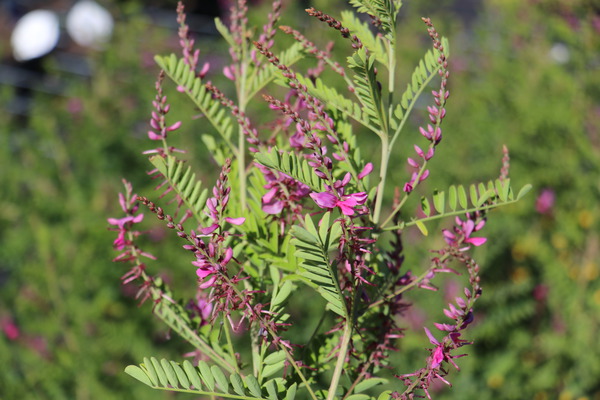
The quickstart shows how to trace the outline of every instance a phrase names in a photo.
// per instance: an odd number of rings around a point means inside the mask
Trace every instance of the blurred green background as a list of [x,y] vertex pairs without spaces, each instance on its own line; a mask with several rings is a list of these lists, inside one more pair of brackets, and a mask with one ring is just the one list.
[[[401,13],[399,73],[406,78],[430,43],[419,17],[430,16],[440,32],[451,40],[451,96],[444,125],[444,138],[432,163],[428,189],[490,179],[498,176],[503,143],[511,150],[511,176],[516,187],[532,182],[535,190],[519,204],[492,213],[484,232],[490,241],[475,254],[481,265],[484,291],[469,338],[476,342],[458,362],[462,372],[451,373],[452,389],[441,387],[436,399],[600,399],[600,206],[600,7],[591,0],[485,0],[477,1],[406,1]],[[144,172],[150,168],[141,152],[152,147],[146,135],[157,70],[152,61],[153,54],[176,51],[175,31],[151,12],[161,3],[103,2],[117,20],[113,37],[103,51],[68,49],[86,61],[91,76],[87,79],[65,71],[60,57],[51,54],[42,61],[46,74],[39,90],[33,90],[27,112],[0,112],[0,357],[0,399],[165,399],[175,395],[150,390],[123,374],[123,367],[150,355],[177,359],[189,349],[174,338],[151,316],[149,303],[138,308],[134,287],[122,287],[119,279],[126,267],[111,263],[113,233],[107,230],[106,217],[120,215],[117,199],[122,177],[132,181],[137,193],[151,195],[153,184]],[[420,365],[425,358],[421,319],[434,320],[418,302],[407,321],[407,339],[400,342],[399,366]],[[152,245],[164,232],[156,226],[146,243],[159,258],[156,271],[175,283],[187,281],[191,270],[185,259]],[[168,116],[190,122],[176,144],[191,150],[190,159],[202,150],[192,122],[193,109],[181,104]],[[200,40],[201,60],[210,59],[213,69],[210,78],[218,83],[226,49],[208,35]],[[318,30],[298,12],[305,3],[287,1],[285,23]],[[0,99],[3,110],[14,110],[15,97],[23,89],[2,82]],[[336,2],[321,0],[310,3],[332,15],[340,12]],[[9,42],[0,41],[0,62],[12,67]],[[408,149],[419,137],[415,129],[407,129],[403,140]],[[269,5],[258,1],[255,19],[263,18]],[[393,176],[400,186],[404,182],[404,167]],[[442,289],[451,294],[457,286],[450,280]],[[416,113],[413,123],[420,124],[426,112]],[[403,166],[407,153],[401,149],[398,164]],[[169,101],[178,102],[171,87]],[[196,29],[211,33],[204,25]]]

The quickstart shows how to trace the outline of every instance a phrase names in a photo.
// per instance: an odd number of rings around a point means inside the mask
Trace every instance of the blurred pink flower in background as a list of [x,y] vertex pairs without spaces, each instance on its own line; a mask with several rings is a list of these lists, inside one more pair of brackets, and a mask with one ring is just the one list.
[[556,199],[555,193],[552,189],[546,188],[540,194],[537,198],[535,206],[538,213],[543,214],[551,214],[555,201],[555,197]]

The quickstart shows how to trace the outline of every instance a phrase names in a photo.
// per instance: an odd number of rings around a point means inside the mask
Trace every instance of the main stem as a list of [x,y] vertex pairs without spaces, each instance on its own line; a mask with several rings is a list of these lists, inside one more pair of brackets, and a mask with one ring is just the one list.
[[[246,209],[246,173],[245,150],[245,144],[246,140],[243,129],[240,125],[239,127],[238,138],[238,170],[240,203],[243,213]],[[238,89],[239,108],[241,115],[244,115],[247,101],[246,96],[246,65],[245,61],[241,63],[240,82]]]
[[380,218],[384,195],[386,179],[389,157],[389,140],[386,132],[382,132],[381,136],[380,134],[382,144],[381,151],[380,181],[377,189],[376,196],[376,201],[373,216],[373,223],[378,224]]
[[350,321],[346,321],[344,332],[341,343],[335,368],[333,374],[328,392],[327,400],[333,400],[336,395],[337,389],[341,376],[345,362],[352,333],[352,325]]

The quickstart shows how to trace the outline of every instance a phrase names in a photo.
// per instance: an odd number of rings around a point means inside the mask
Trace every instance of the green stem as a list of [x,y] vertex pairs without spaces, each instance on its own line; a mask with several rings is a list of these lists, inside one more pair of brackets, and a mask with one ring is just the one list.
[[385,132],[380,135],[381,141],[381,156],[380,177],[380,181],[376,193],[376,202],[373,215],[373,221],[376,225],[379,221],[383,202],[386,179],[388,165],[389,159],[389,145],[388,138]]
[[[242,210],[246,211],[246,180],[247,174],[245,166],[245,150],[246,138],[242,127],[239,125],[238,138],[238,169],[240,202]],[[240,66],[240,82],[238,88],[238,93],[239,109],[242,116],[245,112],[247,100],[246,96],[246,82],[247,64],[243,61]]]
[[328,392],[327,400],[332,400],[335,398],[340,379],[343,369],[348,351],[348,349],[352,334],[352,324],[348,321],[346,321],[344,332],[341,343],[335,368],[333,374]]
[[[235,352],[231,338],[230,327],[226,322],[227,322],[224,317],[223,320],[223,326],[225,333],[227,344],[228,350],[233,360],[235,360],[236,359]],[[237,364],[234,364],[235,370],[235,372],[240,373],[240,371]]]

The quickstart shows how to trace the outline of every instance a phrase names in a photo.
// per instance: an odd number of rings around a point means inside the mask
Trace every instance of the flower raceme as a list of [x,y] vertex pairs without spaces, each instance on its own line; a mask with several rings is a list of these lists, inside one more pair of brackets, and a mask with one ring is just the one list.
[[[487,239],[483,237],[472,237],[471,234],[482,229],[485,224],[485,220],[483,219],[477,223],[472,219],[469,218],[467,221],[463,221],[457,216],[455,220],[456,224],[452,232],[449,230],[443,230],[444,239],[451,247],[458,247],[462,243],[467,244],[471,244],[477,247],[485,243]],[[465,247],[460,250],[465,250],[469,248],[469,246]]]

